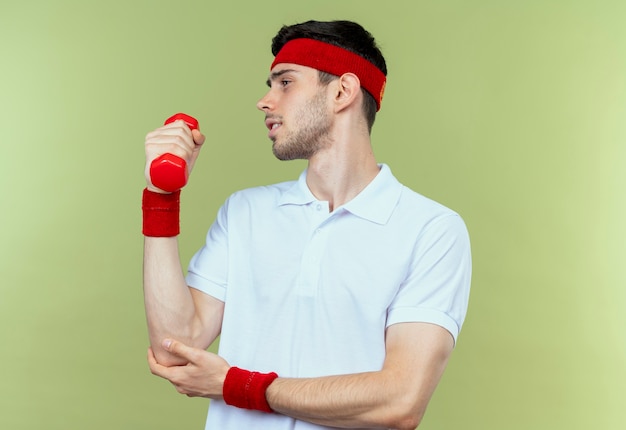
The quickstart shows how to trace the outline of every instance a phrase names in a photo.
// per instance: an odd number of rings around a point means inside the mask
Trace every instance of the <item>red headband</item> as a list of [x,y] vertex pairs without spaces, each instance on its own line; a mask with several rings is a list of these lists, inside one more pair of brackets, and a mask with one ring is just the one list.
[[362,57],[347,50],[334,45],[307,38],[292,39],[284,45],[276,56],[269,70],[279,63],[291,63],[309,67],[338,76],[351,72],[358,76],[362,87],[370,93],[376,101],[378,111],[381,105],[386,83],[386,77],[382,71],[373,64]]

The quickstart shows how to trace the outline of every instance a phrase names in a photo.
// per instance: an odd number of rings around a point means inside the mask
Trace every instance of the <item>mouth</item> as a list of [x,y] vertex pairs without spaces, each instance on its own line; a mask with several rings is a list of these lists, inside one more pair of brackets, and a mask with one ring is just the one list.
[[276,133],[277,129],[278,129],[282,126],[282,122],[279,120],[275,118],[266,118],[265,123],[266,126],[269,131],[269,137],[272,138]]

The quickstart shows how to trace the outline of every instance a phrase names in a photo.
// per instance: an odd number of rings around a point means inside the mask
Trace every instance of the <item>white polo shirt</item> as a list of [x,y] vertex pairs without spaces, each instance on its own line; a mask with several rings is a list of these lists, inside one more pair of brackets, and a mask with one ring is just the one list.
[[[295,181],[244,190],[233,194],[222,207],[208,233],[206,243],[190,261],[187,278],[188,285],[226,302],[219,352],[231,365],[262,372],[273,371],[284,377],[312,377],[381,370],[385,355],[385,328],[393,324],[408,322],[425,322],[439,325],[449,331],[456,341],[467,311],[471,272],[470,244],[465,224],[455,212],[412,191],[398,182],[386,165],[381,165],[381,170],[374,180],[354,199],[330,213],[328,202],[317,200],[306,186],[306,171]],[[266,429],[318,429],[325,428],[278,415],[240,409],[212,400],[206,428],[215,430]]]

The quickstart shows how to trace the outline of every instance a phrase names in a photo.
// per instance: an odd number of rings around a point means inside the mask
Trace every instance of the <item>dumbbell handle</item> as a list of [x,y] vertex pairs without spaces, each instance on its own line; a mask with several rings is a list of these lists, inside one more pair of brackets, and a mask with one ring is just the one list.
[[[169,153],[165,153],[153,160],[150,166],[150,176],[152,184],[156,187],[167,192],[174,192],[185,186],[188,180],[189,173],[187,168],[187,164],[185,160],[175,155]],[[199,124],[196,119],[183,113],[178,113],[165,120],[164,126],[178,120],[183,120],[188,127],[192,130],[199,129]]]

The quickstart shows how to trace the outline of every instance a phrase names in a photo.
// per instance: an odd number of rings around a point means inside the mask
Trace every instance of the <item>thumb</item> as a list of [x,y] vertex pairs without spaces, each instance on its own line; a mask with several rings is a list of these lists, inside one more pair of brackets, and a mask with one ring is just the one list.
[[188,160],[189,164],[189,172],[191,172],[199,155],[201,148],[205,141],[206,137],[198,130],[192,130],[192,135],[195,145],[190,159]]
[[192,135],[194,142],[196,146],[200,146],[204,144],[206,137],[206,136],[196,129],[192,130]]
[[163,348],[167,351],[179,357],[184,358],[190,362],[194,360],[191,359],[194,357],[194,348],[188,346],[181,342],[175,340],[169,339],[165,339],[162,343]]

